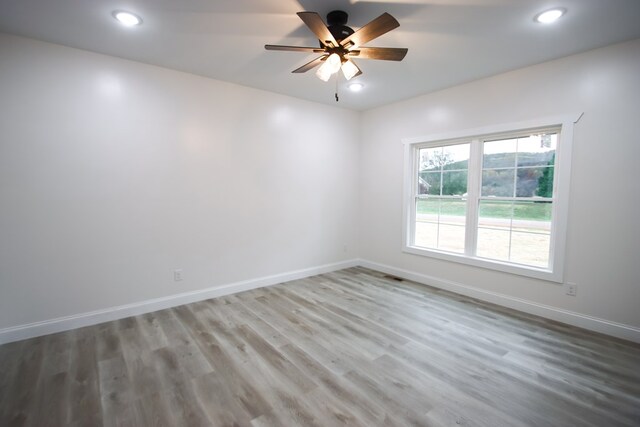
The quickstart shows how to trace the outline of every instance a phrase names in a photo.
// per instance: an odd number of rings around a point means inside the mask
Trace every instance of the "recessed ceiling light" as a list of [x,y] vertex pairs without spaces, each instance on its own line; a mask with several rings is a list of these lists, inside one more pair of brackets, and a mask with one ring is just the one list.
[[355,82],[350,84],[349,83],[348,87],[351,91],[356,92],[357,92],[361,91],[364,87],[363,83]]
[[540,23],[544,24],[548,24],[554,22],[561,17],[566,13],[566,9],[560,8],[555,8],[539,13],[534,17],[534,21]]
[[113,17],[123,25],[128,26],[128,27],[132,26],[141,25],[142,21],[141,17],[130,12],[117,10],[112,13]]

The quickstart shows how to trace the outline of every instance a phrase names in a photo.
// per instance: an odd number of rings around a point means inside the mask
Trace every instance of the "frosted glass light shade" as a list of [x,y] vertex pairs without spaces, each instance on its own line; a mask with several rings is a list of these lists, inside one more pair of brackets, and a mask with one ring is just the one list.
[[359,71],[358,67],[351,61],[347,60],[342,66],[341,68],[346,80],[349,80],[356,75]]
[[324,81],[328,81],[333,74],[340,70],[341,66],[341,60],[340,56],[334,53],[329,56],[318,69],[316,73],[317,77]]
[[327,58],[326,62],[330,68],[332,74],[337,72],[340,69],[341,65],[341,59],[339,55],[334,53]]
[[316,76],[325,82],[328,81],[333,73],[331,72],[329,64],[328,64],[326,60],[318,69],[316,72]]

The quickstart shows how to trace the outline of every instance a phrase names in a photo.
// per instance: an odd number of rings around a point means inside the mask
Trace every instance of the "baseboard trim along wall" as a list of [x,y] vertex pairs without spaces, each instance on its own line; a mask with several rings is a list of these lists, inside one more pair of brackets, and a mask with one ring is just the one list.
[[97,324],[222,296],[339,270],[356,266],[361,266],[423,284],[481,300],[589,330],[640,343],[640,328],[536,303],[502,294],[492,292],[471,286],[366,260],[356,259],[278,274],[180,294],[84,313],[39,322],[0,329],[0,344],[31,338]]
[[359,265],[357,260],[349,260],[263,277],[200,290],[177,294],[130,304],[33,323],[0,329],[0,344],[16,341],[69,330],[138,315],[231,294],[313,276]]
[[506,295],[492,292],[471,286],[415,272],[361,259],[358,264],[367,268],[430,286],[474,298],[545,318],[589,330],[635,342],[640,343],[640,328],[578,313],[553,307]]

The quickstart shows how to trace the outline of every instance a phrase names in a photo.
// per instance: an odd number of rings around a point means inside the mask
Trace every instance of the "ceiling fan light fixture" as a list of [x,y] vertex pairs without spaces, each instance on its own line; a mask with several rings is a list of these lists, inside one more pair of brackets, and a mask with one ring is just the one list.
[[316,76],[323,81],[328,82],[331,77],[333,73],[331,72],[331,68],[327,61],[326,61],[317,69],[316,74]]
[[340,68],[342,63],[341,59],[339,55],[335,53],[333,53],[327,58],[326,62],[330,68],[331,75],[332,74],[337,72]]
[[342,64],[341,68],[343,73],[346,80],[349,80],[355,76],[359,71],[358,67],[350,60],[348,60]]
[[112,16],[119,22],[123,25],[129,27],[131,27],[142,24],[142,18],[130,12],[120,10],[112,11]]
[[[400,48],[362,47],[368,42],[400,26],[397,20],[388,13],[384,13],[356,31],[347,26],[348,13],[336,10],[330,12],[327,16],[327,23],[325,23],[318,13],[305,11],[296,13],[299,17],[318,39],[320,47],[312,47],[277,45],[265,44],[265,50],[289,51],[321,54],[309,62],[293,70],[292,73],[304,73],[316,67],[316,76],[327,83],[333,75],[341,69],[347,81],[363,73],[355,63],[349,59],[350,54],[359,58],[392,61],[402,61],[409,49]],[[336,90],[336,101],[338,101],[338,95]]]
[[334,53],[328,56],[328,57],[318,69],[316,73],[317,77],[324,81],[328,81],[332,75],[339,71],[341,67],[341,57],[337,54]]
[[538,14],[534,17],[534,21],[538,23],[545,24],[549,24],[554,22],[564,15],[566,13],[566,9],[560,8],[549,9]]

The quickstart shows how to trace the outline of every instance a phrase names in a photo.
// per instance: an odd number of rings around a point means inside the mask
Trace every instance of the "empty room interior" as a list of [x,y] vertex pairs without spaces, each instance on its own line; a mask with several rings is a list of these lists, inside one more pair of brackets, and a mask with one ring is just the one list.
[[637,175],[640,155],[640,3],[636,0],[329,0],[123,0],[0,0],[0,426],[640,426],[640,193]]

